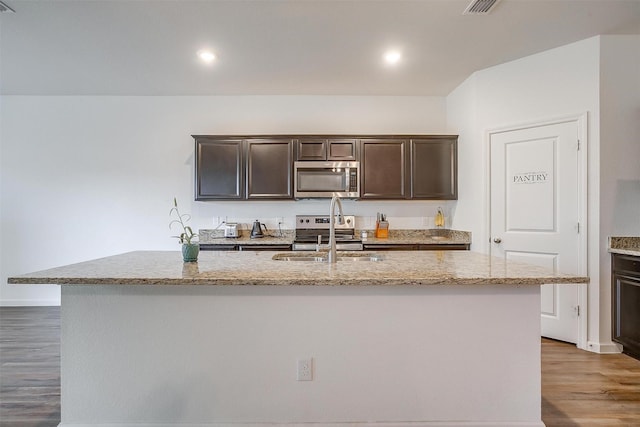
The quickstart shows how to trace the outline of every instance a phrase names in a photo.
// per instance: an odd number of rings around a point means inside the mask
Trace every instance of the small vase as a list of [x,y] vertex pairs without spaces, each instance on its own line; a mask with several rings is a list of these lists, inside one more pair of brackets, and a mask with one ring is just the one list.
[[197,262],[199,251],[199,243],[186,243],[182,245],[182,253],[184,262]]

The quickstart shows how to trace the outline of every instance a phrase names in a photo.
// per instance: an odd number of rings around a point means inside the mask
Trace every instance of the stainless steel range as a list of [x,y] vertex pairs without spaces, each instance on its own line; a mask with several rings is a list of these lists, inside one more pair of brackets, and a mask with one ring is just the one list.
[[[294,251],[316,251],[318,242],[318,235],[321,239],[321,244],[327,244],[329,240],[330,220],[330,215],[320,215],[314,216],[296,215],[296,230],[294,242],[292,247]],[[339,225],[336,219],[335,228],[336,250],[363,250],[363,245],[361,240],[355,237],[355,216],[344,216],[344,223]]]

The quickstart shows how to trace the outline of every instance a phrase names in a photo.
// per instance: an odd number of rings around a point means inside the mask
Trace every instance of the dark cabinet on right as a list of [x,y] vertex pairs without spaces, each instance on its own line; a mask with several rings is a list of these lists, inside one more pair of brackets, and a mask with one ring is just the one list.
[[411,139],[411,199],[457,199],[457,137],[436,137],[425,139]]
[[623,352],[635,358],[640,360],[640,256],[612,254],[612,337],[613,341],[623,345]]
[[457,136],[409,136],[362,139],[360,146],[361,176],[361,199],[415,199],[450,200],[457,199]]
[[407,172],[409,164],[408,139],[385,138],[361,139],[360,151],[361,155],[361,199],[407,199],[409,195],[409,176]]

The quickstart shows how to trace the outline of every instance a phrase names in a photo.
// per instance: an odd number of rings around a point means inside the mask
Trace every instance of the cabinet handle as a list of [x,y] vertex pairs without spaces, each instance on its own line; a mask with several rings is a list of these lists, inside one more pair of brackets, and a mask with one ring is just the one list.
[[497,237],[493,239],[493,242],[498,244],[502,242],[501,238]]

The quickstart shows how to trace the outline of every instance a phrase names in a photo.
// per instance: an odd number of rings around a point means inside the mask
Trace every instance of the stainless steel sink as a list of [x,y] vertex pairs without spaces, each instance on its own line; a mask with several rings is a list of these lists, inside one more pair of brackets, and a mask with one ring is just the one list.
[[[274,255],[271,259],[278,261],[295,261],[318,262],[328,262],[328,255],[325,253],[316,253],[312,254],[304,253],[280,253]],[[384,259],[381,255],[373,253],[338,253],[337,260],[345,262],[368,261],[372,262],[383,261]]]
[[327,262],[327,257],[300,256],[288,256],[284,254],[275,254],[272,259],[279,261],[292,261],[323,262]]

